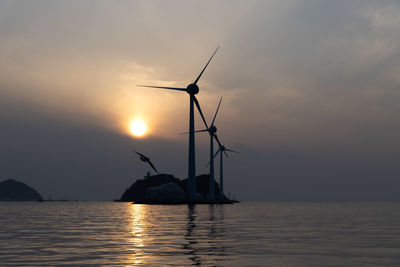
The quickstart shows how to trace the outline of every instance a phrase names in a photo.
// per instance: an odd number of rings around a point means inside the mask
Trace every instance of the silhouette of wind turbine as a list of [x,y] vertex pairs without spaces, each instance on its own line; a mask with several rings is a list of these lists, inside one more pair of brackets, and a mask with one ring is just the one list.
[[142,154],[132,149],[133,152],[139,155],[141,160],[144,162],[148,163],[155,171],[155,172],[159,173],[154,166],[150,160],[151,159]]
[[210,160],[209,164],[208,164],[210,168],[209,181],[209,200],[214,202],[215,198],[214,179],[214,137],[220,146],[222,146],[219,141],[217,135],[216,136],[217,129],[214,123],[221,104],[222,98],[223,97],[221,97],[210,127],[207,128],[202,130],[194,131],[197,132],[208,132],[210,136]]
[[189,84],[186,88],[166,87],[159,86],[139,85],[137,86],[146,87],[164,89],[183,91],[186,91],[190,96],[190,101],[189,124],[189,149],[188,172],[188,201],[195,201],[196,187],[196,183],[195,179],[196,175],[195,162],[195,147],[194,124],[194,103],[198,110],[205,125],[207,124],[198,101],[195,95],[199,93],[199,88],[197,84],[202,75],[212,59],[215,54],[219,48],[218,46],[205,66],[196,79],[193,83]]
[[[217,139],[219,146],[219,148],[215,154],[214,153],[213,159],[218,155],[219,152],[220,156],[220,181],[219,200],[222,201],[223,199],[223,160],[223,154],[225,154],[227,158],[228,156],[227,152],[230,152],[239,153],[239,152],[229,149],[219,143],[218,139]],[[211,161],[209,163],[210,165],[213,160]]]

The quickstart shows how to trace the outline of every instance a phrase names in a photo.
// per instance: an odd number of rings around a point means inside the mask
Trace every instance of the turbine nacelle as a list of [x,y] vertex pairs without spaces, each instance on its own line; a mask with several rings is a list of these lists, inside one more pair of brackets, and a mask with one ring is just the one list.
[[213,161],[216,156],[220,153],[221,157],[221,161],[224,153],[227,157],[229,157],[227,152],[229,152],[240,153],[238,152],[227,148],[219,142],[217,137],[215,134],[215,137],[218,143],[219,147],[218,151],[216,152],[210,160],[210,161],[206,166],[206,167]]
[[209,129],[209,132],[212,133],[216,133],[217,131],[217,130],[216,126],[212,125]]
[[187,93],[190,94],[194,95],[199,93],[199,86],[198,88],[197,84],[191,83],[193,84],[189,84],[186,89]]

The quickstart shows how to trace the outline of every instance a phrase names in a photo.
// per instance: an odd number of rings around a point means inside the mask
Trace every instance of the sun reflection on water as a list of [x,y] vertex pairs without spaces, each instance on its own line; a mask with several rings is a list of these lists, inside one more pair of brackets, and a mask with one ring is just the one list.
[[131,228],[132,240],[132,245],[131,254],[133,258],[133,262],[134,266],[143,264],[147,262],[146,258],[149,258],[145,254],[144,248],[146,244],[146,215],[148,207],[145,205],[136,204],[131,206],[132,216],[132,224]]
[[217,257],[225,257],[226,251],[225,236],[226,234],[224,220],[224,210],[222,206],[207,205],[201,206],[188,205],[168,206],[147,205],[135,204],[129,206],[130,216],[131,216],[129,228],[129,261],[132,266],[141,266],[152,265],[165,262],[167,256],[173,262],[180,263],[177,265],[218,265]]

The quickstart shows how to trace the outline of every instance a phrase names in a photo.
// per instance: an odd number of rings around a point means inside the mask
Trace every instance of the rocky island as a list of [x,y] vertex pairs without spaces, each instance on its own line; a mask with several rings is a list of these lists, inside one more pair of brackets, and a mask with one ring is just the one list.
[[[187,179],[181,180],[169,174],[148,175],[143,178],[145,179],[139,179],[130,186],[122,195],[118,201],[146,204],[190,204],[187,200]],[[216,201],[212,202],[208,201],[209,187],[209,174],[204,174],[196,177],[196,187],[197,189],[196,200],[193,204],[231,204],[238,201],[230,200],[224,194],[223,199],[219,199],[219,185],[214,180],[215,196]]]
[[36,190],[29,186],[21,182],[17,181],[13,179],[8,179],[1,182],[0,183],[0,201],[43,201],[42,197]]

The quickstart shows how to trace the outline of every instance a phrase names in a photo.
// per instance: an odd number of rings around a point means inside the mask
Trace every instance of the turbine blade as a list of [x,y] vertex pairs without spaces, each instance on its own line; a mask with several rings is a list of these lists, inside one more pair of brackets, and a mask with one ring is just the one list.
[[[202,130],[198,130],[194,132],[196,133],[203,132],[208,132],[208,130],[206,129]],[[180,133],[180,135],[190,134],[188,133],[190,132],[182,132],[184,133]]]
[[219,46],[218,46],[214,53],[213,53],[211,57],[207,63],[204,68],[199,75],[195,81],[194,84],[197,84],[198,81],[207,67],[210,62],[215,54],[219,48]]
[[217,108],[216,112],[212,121],[211,126],[213,126],[218,112],[219,110],[222,99],[222,97],[221,97]]
[[158,173],[159,173],[150,160],[148,160],[148,162],[153,169]]
[[140,156],[147,157],[142,154],[138,152],[133,149],[132,150],[132,151]]
[[143,87],[155,88],[164,89],[176,90],[181,91],[186,91],[186,88],[182,88],[170,87],[152,86],[144,85],[138,85],[136,86]]
[[214,154],[213,158],[215,158],[218,154],[220,151],[220,150],[219,148],[215,154]]
[[196,97],[196,96],[193,95],[193,99],[199,112],[204,123],[206,127],[207,130],[209,128],[203,114],[199,103]]
[[226,151],[227,150],[223,150],[224,154],[228,157],[229,157]]
[[220,148],[221,146],[222,148],[222,145],[219,140],[217,135],[214,133],[214,137],[216,140]]
[[[213,155],[213,159],[217,156],[220,151],[219,148],[216,153]],[[208,167],[210,165],[211,161],[211,159],[206,166],[204,167]]]
[[224,149],[227,151],[236,153],[240,153],[240,152],[229,149]]

